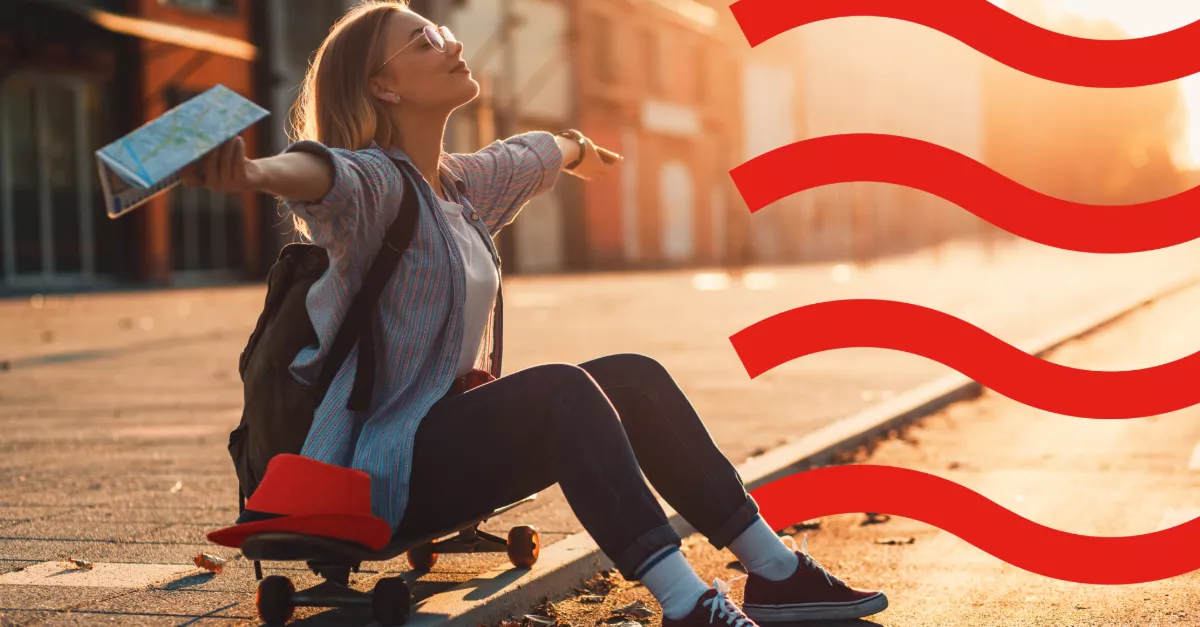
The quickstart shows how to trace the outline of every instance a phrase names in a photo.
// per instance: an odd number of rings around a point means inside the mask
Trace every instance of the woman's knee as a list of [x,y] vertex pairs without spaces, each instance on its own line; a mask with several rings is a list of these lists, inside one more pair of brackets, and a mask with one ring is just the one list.
[[602,387],[619,386],[648,386],[655,387],[674,380],[665,367],[655,359],[646,355],[634,353],[622,353],[603,357],[581,364],[581,368],[589,373]]
[[603,399],[603,392],[589,373],[581,367],[572,364],[562,363],[548,363],[531,368],[530,374],[538,378],[542,392],[547,398],[556,398],[562,395],[573,398],[583,398],[598,396]]

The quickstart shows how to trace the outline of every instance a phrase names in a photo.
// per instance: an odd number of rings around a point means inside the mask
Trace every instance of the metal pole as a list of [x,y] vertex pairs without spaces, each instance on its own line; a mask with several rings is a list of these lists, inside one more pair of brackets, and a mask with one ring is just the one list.
[[[497,117],[496,129],[500,140],[517,134],[519,115],[517,88],[517,60],[514,31],[517,26],[517,16],[515,10],[515,0],[501,0],[500,42],[503,52],[501,76],[497,83],[497,91],[498,101],[496,109]],[[509,269],[519,266],[518,253],[515,243],[516,232],[514,223],[506,227],[500,239],[500,253]]]

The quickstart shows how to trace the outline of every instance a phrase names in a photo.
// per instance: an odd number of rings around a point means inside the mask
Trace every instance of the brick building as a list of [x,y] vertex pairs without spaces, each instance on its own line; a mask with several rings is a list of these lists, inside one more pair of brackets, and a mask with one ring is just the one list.
[[[186,98],[219,82],[255,100],[255,49],[251,0],[78,0],[68,1],[8,0],[0,9],[0,293],[38,290],[81,289],[137,283],[172,284],[240,278],[259,272],[262,211],[254,197],[235,198],[178,190],[153,200],[151,205],[114,221],[106,218],[95,169],[94,151]],[[253,150],[255,138],[253,130],[247,135]]]
[[625,155],[626,162],[616,177],[583,186],[581,209],[589,266],[601,268],[662,267],[717,263],[731,251],[728,242],[739,231],[741,202],[728,175],[741,151],[740,51],[746,45],[723,3],[706,4],[692,0],[581,0],[573,4],[572,58],[576,73],[577,120],[581,128],[599,143]]

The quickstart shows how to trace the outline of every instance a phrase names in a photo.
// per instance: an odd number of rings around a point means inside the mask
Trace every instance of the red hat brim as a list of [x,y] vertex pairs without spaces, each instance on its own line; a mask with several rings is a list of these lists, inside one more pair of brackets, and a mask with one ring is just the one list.
[[233,548],[240,548],[245,539],[255,534],[267,532],[291,532],[353,542],[375,551],[382,550],[390,540],[393,531],[385,521],[372,514],[320,514],[289,516],[239,524],[213,531],[207,535],[208,540],[216,544]]

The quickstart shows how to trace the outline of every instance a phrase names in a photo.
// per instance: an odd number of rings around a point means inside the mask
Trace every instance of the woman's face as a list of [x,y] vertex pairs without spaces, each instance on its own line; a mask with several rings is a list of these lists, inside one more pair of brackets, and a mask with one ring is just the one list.
[[461,57],[463,47],[461,43],[447,40],[441,53],[431,44],[423,30],[427,27],[438,28],[422,16],[410,11],[394,12],[388,19],[380,45],[384,47],[382,57],[385,61],[376,72],[372,83],[375,96],[386,104],[405,103],[427,108],[455,108],[469,102],[477,96],[480,89]]

